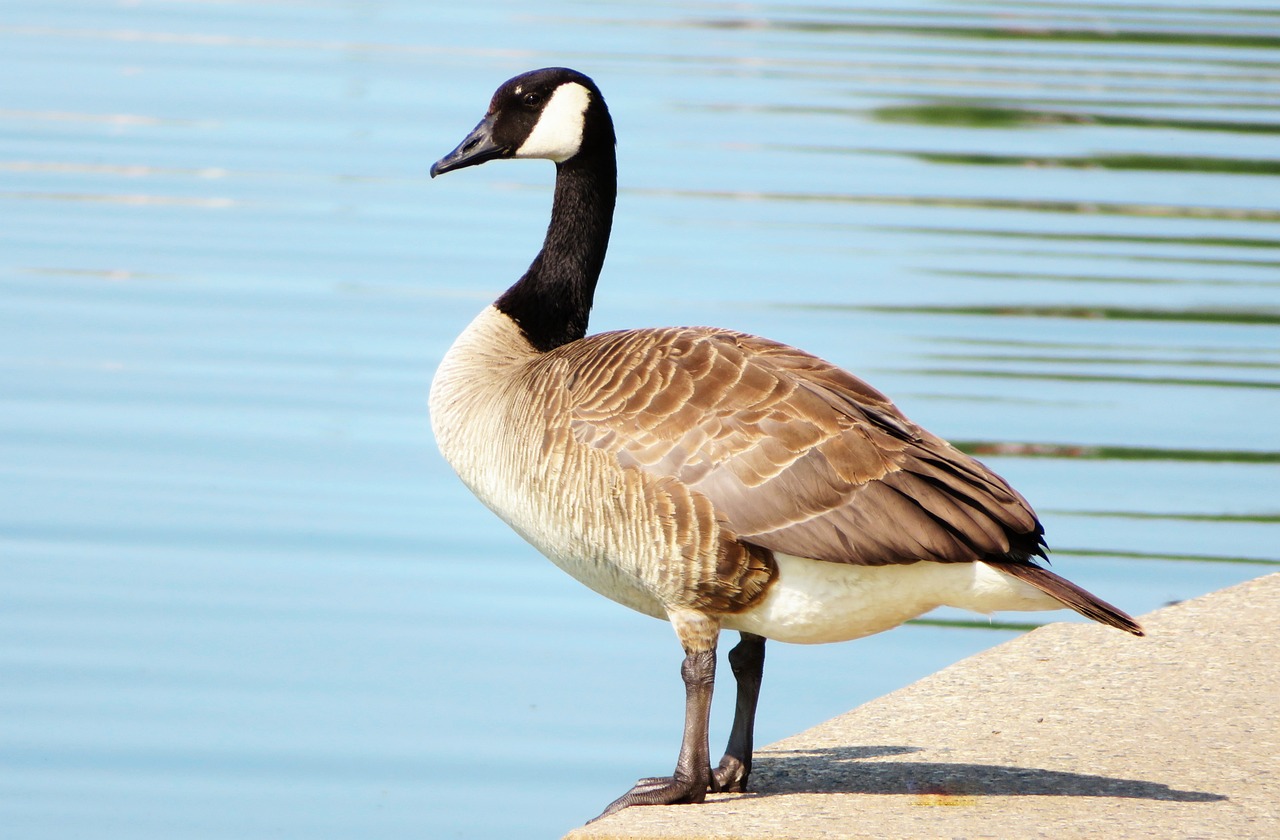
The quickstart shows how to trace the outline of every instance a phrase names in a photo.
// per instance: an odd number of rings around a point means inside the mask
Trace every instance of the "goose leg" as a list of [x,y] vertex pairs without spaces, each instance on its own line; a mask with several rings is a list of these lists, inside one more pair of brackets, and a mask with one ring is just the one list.
[[687,652],[680,670],[686,693],[686,703],[684,729],[676,768],[672,776],[640,779],[632,789],[609,805],[595,820],[601,819],[633,805],[660,805],[698,803],[704,800],[711,783],[710,753],[708,739],[709,715],[714,684],[716,661],[715,641],[719,625],[704,619],[689,627],[673,615],[672,620]]
[[765,637],[743,632],[739,643],[727,656],[737,683],[735,714],[726,751],[719,764],[713,771],[712,785],[714,790],[724,792],[742,792],[746,790],[752,762],[754,721],[761,686],[765,652]]

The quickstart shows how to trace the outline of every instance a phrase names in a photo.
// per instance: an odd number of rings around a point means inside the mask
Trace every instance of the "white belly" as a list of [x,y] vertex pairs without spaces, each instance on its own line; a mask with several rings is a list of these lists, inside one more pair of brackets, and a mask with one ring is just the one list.
[[522,385],[521,365],[536,356],[511,320],[489,306],[467,327],[442,360],[432,384],[430,406],[433,431],[442,454],[473,493],[513,529],[564,571],[599,593],[637,611],[665,618],[663,606],[628,561],[636,554],[635,546],[625,542],[629,529],[615,527],[626,519],[627,510],[612,471],[589,468],[586,458],[604,459],[603,453],[583,452],[549,466],[543,448],[545,428],[537,422],[544,409]]
[[776,553],[779,575],[761,602],[743,613],[725,617],[724,628],[749,632],[780,641],[798,643],[820,643],[849,640],[884,631],[944,604],[987,614],[1000,610],[1043,610],[1063,608],[1059,602],[1031,586],[1006,575],[984,563],[940,563],[924,561],[904,565],[860,566],[819,561]]

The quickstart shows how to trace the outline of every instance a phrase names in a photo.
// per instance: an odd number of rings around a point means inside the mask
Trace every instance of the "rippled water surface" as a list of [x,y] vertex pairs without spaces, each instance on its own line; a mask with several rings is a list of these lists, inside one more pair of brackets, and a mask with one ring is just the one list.
[[[545,228],[553,170],[547,163],[493,164],[429,182],[425,170],[476,122],[496,84],[525,68],[566,63],[594,75],[613,106],[623,187],[595,328],[706,322],[798,343],[867,377],[922,423],[990,461],[1032,500],[1045,520],[1057,570],[1137,614],[1277,569],[1280,556],[1280,15],[1273,3],[608,3],[440,3],[255,0],[9,1],[0,20],[0,822],[11,838],[550,837],[581,823],[640,776],[670,769],[682,714],[678,647],[669,628],[597,598],[540,558],[471,498],[435,453],[424,406],[431,372],[454,335],[529,262]],[[758,728],[762,743],[792,733],[1014,635],[1021,623],[1074,618],[1066,614],[1008,614],[994,629],[950,612],[847,646],[773,647]],[[722,739],[729,709],[722,690],[713,738]]]

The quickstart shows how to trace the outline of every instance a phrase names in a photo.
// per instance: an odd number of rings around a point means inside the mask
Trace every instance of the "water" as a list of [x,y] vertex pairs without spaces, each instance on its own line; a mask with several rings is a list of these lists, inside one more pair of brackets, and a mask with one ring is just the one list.
[[[1058,570],[1137,614],[1277,569],[1280,491],[1280,18],[1271,3],[1062,3],[758,4],[294,2],[7,2],[0,23],[0,706],[0,822],[7,837],[550,837],[581,823],[640,776],[671,767],[683,705],[671,630],[592,595],[533,553],[467,495],[435,453],[424,410],[431,371],[455,333],[529,262],[545,226],[552,172],[546,163],[493,164],[429,182],[425,170],[472,126],[498,82],[533,66],[571,64],[601,83],[618,122],[622,194],[594,327],[711,322],[794,342],[864,374],[921,423],[983,455],[1043,513]],[[792,733],[1014,635],[1017,630],[946,626],[949,614],[847,646],[773,647],[758,731],[762,743]],[[1005,615],[1011,621],[1073,620],[1065,614]],[[714,738],[728,725],[722,690]]]

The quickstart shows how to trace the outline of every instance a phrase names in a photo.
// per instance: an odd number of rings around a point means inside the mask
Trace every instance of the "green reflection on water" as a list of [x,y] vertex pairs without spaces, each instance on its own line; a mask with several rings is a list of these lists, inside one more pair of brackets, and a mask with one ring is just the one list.
[[1090,460],[1123,460],[1269,464],[1280,463],[1280,452],[1240,450],[1206,450],[1124,446],[979,441],[956,441],[951,443],[962,451],[975,456],[1002,456],[1081,459]]
[[905,375],[919,375],[935,377],[947,376],[973,378],[1014,379],[1065,382],[1088,382],[1117,384],[1154,385],[1184,387],[1200,387],[1280,390],[1280,382],[1180,377],[1151,377],[1095,374],[998,371],[974,369],[913,369],[892,369],[893,373]]
[[1257,361],[1232,359],[1166,358],[1109,355],[1093,356],[1067,355],[998,354],[957,353],[953,354],[926,354],[922,357],[937,360],[973,362],[1056,364],[1069,363],[1073,365],[1116,365],[1201,367],[1227,369],[1247,369],[1280,370],[1280,362]]
[[849,204],[1019,211],[1024,212],[1128,217],[1272,222],[1280,221],[1280,211],[1267,208],[1246,208],[1092,201],[1073,201],[1046,199],[971,198],[952,196],[894,195],[889,194],[867,195],[844,193],[820,193],[714,190],[693,190],[662,188],[631,188],[623,190],[623,194],[687,199]]
[[1054,548],[1052,554],[1061,556],[1102,557],[1125,559],[1188,562],[1219,563],[1273,566],[1280,566],[1280,560],[1267,558],[1190,554],[1175,554],[1109,550],[1066,549]]
[[[1167,286],[1270,288],[1280,285],[1280,280],[1196,279],[1188,279],[1157,277],[1036,272],[933,269],[926,272],[939,276],[999,281],[1022,281]],[[1252,266],[1265,265],[1255,261],[1219,261],[1219,264]],[[1170,256],[1162,261],[1182,261]],[[1093,255],[1097,257],[1115,258],[1115,255]],[[1143,259],[1125,256],[1120,259]]]
[[1273,249],[1280,248],[1280,239],[1244,237],[1126,234],[1087,232],[1082,233],[973,228],[882,225],[878,229],[897,232],[966,237],[979,236],[997,238],[1026,239],[1040,241],[1052,241],[1171,245],[1175,246]]
[[812,308],[839,309],[892,313],[932,314],[954,316],[984,316],[1017,317],[1185,322],[1280,326],[1280,311],[1219,309],[1155,309],[1130,307],[1082,306],[846,306],[830,304]]
[[975,128],[1021,128],[1062,125],[1087,125],[1244,133],[1280,134],[1280,123],[1256,121],[1203,120],[1127,115],[1093,112],[1076,112],[1022,108],[988,104],[973,104],[955,101],[940,101],[913,105],[885,106],[873,109],[871,113],[874,119],[884,122]]
[[1170,520],[1186,522],[1203,522],[1245,524],[1280,524],[1280,514],[1273,513],[1259,514],[1215,514],[1098,510],[1068,510],[1056,509],[1043,512],[1059,516],[1078,516],[1094,518],[1110,518],[1140,520]]
[[1172,346],[1166,344],[1105,342],[1089,342],[1086,346],[1078,342],[1062,340],[1006,339],[990,337],[974,338],[966,337],[940,336],[931,340],[939,344],[984,347],[1004,347],[1025,352],[1028,348],[1040,352],[1053,349],[1075,351],[1086,348],[1091,352],[1116,351],[1128,352],[1141,351],[1160,353],[1174,352],[1233,356],[1241,352],[1247,352],[1252,355],[1263,354],[1280,357],[1280,346],[1268,347],[1251,347],[1244,351],[1238,348],[1198,344],[1183,344]]
[[1280,261],[1255,258],[1244,259],[1219,257],[1205,257],[1144,254],[1107,254],[1091,253],[1080,250],[1060,251],[1044,248],[1037,249],[1028,248],[995,251],[988,249],[972,249],[979,253],[998,253],[1015,256],[1039,259],[1084,258],[1096,259],[1100,257],[1124,262],[1169,263],[1220,266],[1232,266],[1260,268],[1280,268]]
[[953,39],[1052,42],[1189,46],[1237,49],[1280,49],[1280,36],[1243,32],[1209,32],[1184,29],[1176,31],[1131,28],[1095,27],[1067,27],[1055,25],[1051,19],[1028,17],[1024,23],[1006,26],[887,23],[875,23],[865,20],[847,22],[828,20],[766,19],[762,18],[706,20],[700,24],[710,28],[731,29],[749,27],[754,29],[765,28],[810,33],[898,34]]
[[908,156],[925,162],[954,165],[1049,167],[1058,168],[1186,172],[1256,175],[1280,175],[1280,160],[1133,154],[1108,154],[1079,157],[1042,157],[1013,155],[912,152]]

